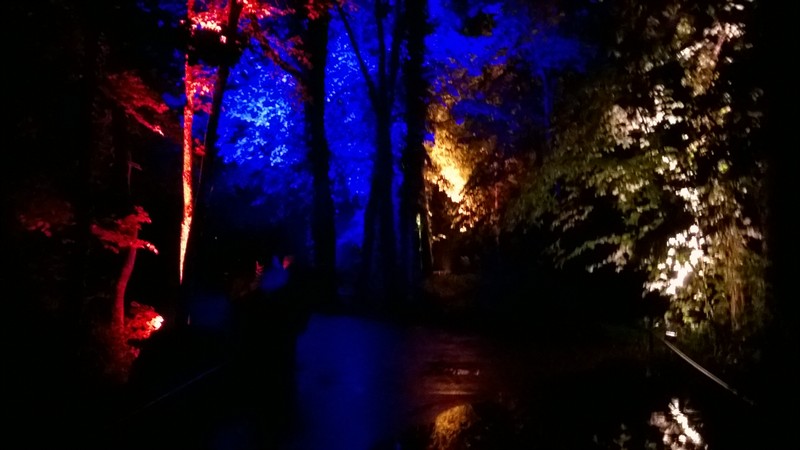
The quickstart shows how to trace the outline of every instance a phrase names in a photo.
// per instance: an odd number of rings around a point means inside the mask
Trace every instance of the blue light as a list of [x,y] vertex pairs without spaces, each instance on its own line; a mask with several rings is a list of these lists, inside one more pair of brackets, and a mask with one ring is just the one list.
[[[499,102],[488,93],[464,91],[464,87],[453,82],[453,73],[460,73],[463,80],[484,76],[492,66],[503,65],[534,78],[536,73],[581,67],[581,43],[560,36],[546,26],[537,27],[530,16],[509,10],[503,1],[487,3],[470,1],[458,12],[445,0],[429,0],[429,16],[434,28],[425,40],[426,48],[425,69],[434,93],[448,92],[455,99],[452,114],[458,126],[469,127],[479,124],[485,133],[505,133],[497,139],[510,142],[531,127],[531,117],[541,113],[540,92],[528,92]],[[225,185],[259,190],[262,203],[293,202],[309,206],[312,193],[307,166],[302,104],[296,80],[257,51],[248,49],[232,70],[219,131],[219,155],[225,166]],[[326,129],[331,155],[331,176],[340,246],[360,242],[364,208],[368,200],[375,147],[375,116],[364,77],[342,21],[335,13],[330,24],[328,56],[326,70]],[[353,28],[370,77],[376,81],[378,43],[372,5],[365,5],[348,13],[348,20]],[[397,83],[393,108],[392,141],[397,161],[405,138],[401,83]],[[478,33],[467,30],[476,19],[481,20]],[[403,179],[397,164],[395,190]],[[385,30],[391,30],[393,17],[389,14]],[[391,44],[390,32],[386,32],[387,50]],[[278,214],[270,220],[281,220]]]

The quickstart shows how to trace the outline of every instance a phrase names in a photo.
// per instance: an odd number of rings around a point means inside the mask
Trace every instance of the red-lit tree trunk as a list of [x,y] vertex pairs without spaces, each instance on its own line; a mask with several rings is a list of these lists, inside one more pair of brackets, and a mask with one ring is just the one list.
[[[115,294],[112,321],[112,327],[115,332],[122,334],[125,328],[125,317],[126,305],[125,301],[127,286],[132,275],[134,269],[137,253],[137,247],[130,247],[125,250],[125,259],[118,279],[115,288]],[[138,232],[133,238],[138,240]]]
[[[115,161],[113,161],[115,169],[112,174],[114,180],[109,180],[108,184],[115,187],[120,208],[126,212],[133,207],[130,195],[130,178],[128,174],[128,166],[130,159],[130,149],[126,147],[125,139],[126,123],[119,107],[114,107],[111,113],[111,143]],[[115,286],[114,298],[112,304],[112,318],[111,323],[112,331],[120,342],[124,339],[126,304],[125,297],[128,283],[132,275],[136,258],[136,248],[133,246],[121,249],[124,254],[124,259],[120,274]],[[138,230],[131,239],[138,240]]]
[[[196,289],[203,270],[202,262],[206,262],[203,257],[204,235],[210,197],[213,191],[212,175],[215,171],[217,134],[225,88],[233,61],[225,58],[218,67],[213,93],[211,108],[205,134],[203,161],[197,183],[196,195],[193,199],[185,200],[184,213],[185,235],[181,237],[185,240],[185,250],[183,261],[180,295],[174,317],[175,323],[179,325],[186,325],[190,323],[189,308],[190,300]],[[222,28],[222,33],[230,40],[237,34],[239,17],[242,10],[242,4],[237,1],[229,1],[228,6],[227,23]],[[192,162],[187,163],[186,158],[193,158],[193,154],[187,155],[184,147],[184,164],[182,175],[184,181],[194,179],[191,173],[187,174],[187,165],[191,171]],[[184,146],[188,138],[191,141],[191,129],[184,132]],[[189,219],[185,219],[188,207]],[[192,110],[184,116],[193,114]],[[189,63],[187,56],[187,69]]]

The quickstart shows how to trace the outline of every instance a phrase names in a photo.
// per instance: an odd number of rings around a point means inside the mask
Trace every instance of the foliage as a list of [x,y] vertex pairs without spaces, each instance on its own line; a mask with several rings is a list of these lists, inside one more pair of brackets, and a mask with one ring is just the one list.
[[130,70],[115,74],[109,74],[106,81],[105,93],[111,98],[131,117],[137,122],[155,133],[165,136],[164,129],[170,121],[165,115],[169,110],[168,106],[153,89],[146,85],[140,76]]
[[135,340],[140,341],[149,338],[152,333],[160,328],[163,321],[163,319],[152,306],[133,301],[130,305],[129,318],[126,322],[126,334],[127,340]]
[[225,191],[249,191],[255,193],[253,204],[270,204],[274,212],[273,219],[277,221],[307,207],[310,188],[310,176],[305,170],[305,150],[302,120],[302,111],[296,80],[256,53],[248,50],[233,69],[225,98],[225,113],[220,120],[219,154],[224,165],[220,179]]
[[72,206],[67,200],[57,197],[54,192],[44,194],[27,204],[19,206],[17,216],[19,223],[25,230],[33,232],[38,231],[48,237],[52,237],[54,231],[58,231],[69,226],[74,225],[74,214]]
[[[369,99],[366,84],[359,70],[357,58],[341,19],[335,16],[331,23],[331,34],[329,44],[329,59],[326,68],[326,129],[332,153],[332,177],[336,203],[343,206],[348,205],[362,209],[366,205],[374,150],[375,119]],[[362,16],[350,16],[350,22],[359,26]],[[371,74],[375,69],[374,61],[368,59],[366,63]],[[359,233],[364,229],[360,226]]]
[[91,232],[103,243],[105,248],[117,254],[121,249],[138,248],[146,249],[158,255],[158,250],[152,243],[138,238],[138,234],[142,225],[151,223],[151,219],[145,210],[140,206],[135,206],[134,212],[121,219],[114,220],[110,226],[102,226],[98,224],[92,224]]
[[508,1],[488,4],[469,3],[467,8],[446,8],[443,2],[431,2],[431,16],[436,28],[427,41],[430,55],[426,63],[433,76],[431,87],[432,101],[429,105],[430,137],[426,144],[432,162],[427,175],[428,182],[447,194],[451,226],[462,232],[474,229],[473,235],[497,236],[499,223],[509,200],[515,196],[524,167],[543,147],[531,143],[545,141],[554,84],[550,72],[581,66],[583,57],[576,40],[559,34],[557,27],[538,16],[539,12],[521,3]]
[[599,20],[619,24],[618,33],[608,45],[609,58],[596,61],[590,76],[573,86],[572,94],[560,104],[553,152],[531,173],[522,196],[509,217],[509,224],[529,226],[548,224],[563,236],[552,246],[559,263],[586,258],[589,271],[605,265],[642,270],[650,275],[645,288],[670,298],[671,307],[665,318],[671,324],[700,332],[711,322],[739,329],[745,325],[758,327],[763,319],[765,249],[761,242],[766,212],[762,207],[765,164],[758,141],[761,116],[761,92],[753,72],[748,70],[755,52],[746,32],[755,7],[751,2],[708,1],[698,4],[677,0],[638,6],[624,2],[598,11]]
[[93,337],[96,342],[92,347],[95,354],[92,356],[98,360],[97,364],[103,373],[104,377],[117,383],[123,383],[128,381],[132,366],[141,352],[141,346],[143,342],[150,338],[153,333],[160,329],[164,319],[152,306],[133,301],[130,305],[130,309],[125,325],[125,330],[121,333],[107,324],[97,324],[92,327]]

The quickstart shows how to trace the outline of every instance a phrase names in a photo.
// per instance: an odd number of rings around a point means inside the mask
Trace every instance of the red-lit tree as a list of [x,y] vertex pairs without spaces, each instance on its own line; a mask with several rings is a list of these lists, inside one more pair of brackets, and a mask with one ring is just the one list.
[[[215,153],[214,149],[225,86],[231,65],[235,63],[239,53],[239,19],[243,6],[243,2],[229,1],[226,6],[217,1],[198,6],[194,0],[188,0],[186,25],[190,43],[185,54],[183,133],[182,146],[183,161],[182,168],[183,214],[181,227],[179,265],[179,278],[182,284],[186,271],[194,266],[186,266],[187,261],[195,265],[194,256],[187,258],[190,240],[198,241],[198,232],[192,233],[192,223],[196,216],[202,220],[202,215],[195,214],[196,205],[203,205],[207,196],[211,191],[211,183],[200,183],[208,179],[214,168]],[[199,111],[206,116],[205,130],[200,130],[196,133],[205,137],[203,141],[195,138],[195,117]],[[201,172],[195,176],[195,167],[200,162]],[[191,245],[192,252],[197,252],[196,245]],[[195,7],[205,8],[199,11]]]
[[120,335],[124,334],[126,322],[125,317],[125,293],[135,265],[137,251],[142,248],[157,254],[157,248],[151,243],[139,238],[139,233],[143,224],[152,223],[150,218],[142,206],[135,206],[134,212],[105,226],[98,224],[92,224],[92,232],[103,244],[105,248],[115,253],[125,253],[125,260],[121,272],[115,286],[115,291],[111,324],[113,332]]
[[[20,150],[18,159],[10,162],[5,193],[11,201],[10,230],[15,239],[9,251],[17,268],[10,289],[24,314],[24,331],[46,345],[25,347],[41,361],[30,370],[45,373],[81,373],[89,376],[122,375],[116,370],[112,342],[124,342],[125,294],[133,271],[138,238],[111,227],[104,232],[92,225],[112,222],[114,217],[143,217],[144,211],[134,210],[134,203],[150,208],[148,200],[143,198],[139,176],[148,172],[139,163],[144,156],[153,153],[165,136],[172,137],[180,127],[154,88],[149,87],[154,80],[143,77],[156,71],[151,61],[138,58],[147,52],[139,47],[140,26],[149,19],[128,2],[106,2],[96,5],[65,0],[15,6],[12,16],[20,27],[19,38],[34,45],[11,57],[20,63],[10,108],[16,112],[9,145]],[[107,237],[126,258],[120,273],[117,259],[101,247]],[[127,33],[129,25],[139,33]]]
[[94,135],[97,148],[95,184],[103,191],[102,198],[109,200],[96,207],[97,215],[90,226],[90,231],[102,244],[103,248],[124,256],[121,269],[114,282],[109,322],[96,323],[94,333],[98,335],[107,352],[105,372],[124,380],[138,351],[128,343],[133,336],[129,318],[136,322],[144,311],[155,313],[143,306],[132,311],[126,295],[128,286],[134,271],[139,248],[158,254],[156,247],[150,242],[139,238],[142,225],[151,223],[151,218],[143,206],[136,204],[141,200],[133,186],[133,170],[144,170],[134,159],[134,149],[130,142],[135,135],[146,139],[152,136],[169,137],[176,142],[179,129],[167,106],[156,92],[133,70],[124,70],[117,73],[103,73],[99,96],[93,110]]

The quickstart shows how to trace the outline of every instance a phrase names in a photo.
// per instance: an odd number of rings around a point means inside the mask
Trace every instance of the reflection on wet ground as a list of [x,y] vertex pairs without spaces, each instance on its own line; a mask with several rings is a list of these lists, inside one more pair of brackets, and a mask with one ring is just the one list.
[[668,360],[646,361],[642,337],[629,329],[573,323],[551,324],[541,328],[476,330],[414,325],[343,315],[314,315],[297,341],[294,370],[281,370],[281,364],[267,355],[217,366],[194,382],[121,421],[104,448],[133,449],[363,450],[506,449],[635,449],[676,450],[757,448],[759,425],[745,405],[681,365]]
[[[647,367],[636,356],[642,349],[639,342],[615,336],[613,331],[587,330],[583,338],[567,339],[549,333],[516,335],[511,339],[415,326],[394,325],[361,318],[315,316],[297,346],[296,409],[288,439],[280,447],[284,450],[371,450],[387,448],[424,449],[436,442],[439,448],[542,448],[717,449],[706,441],[703,412],[687,401],[694,387],[671,386],[668,373],[655,367],[656,376],[646,377]],[[720,440],[718,428],[709,430],[719,444],[742,443],[744,429],[727,427],[750,420],[743,415],[730,422],[732,411],[746,412],[735,400],[713,395],[708,399],[725,409],[712,411],[725,416],[727,437]]]
[[668,405],[668,411],[655,411],[651,414],[651,418],[649,424],[657,428],[663,434],[662,441],[668,448],[675,449],[690,450],[707,448],[703,437],[698,429],[698,425],[702,425],[701,419],[699,411],[694,410],[681,403],[679,399],[673,398]]

